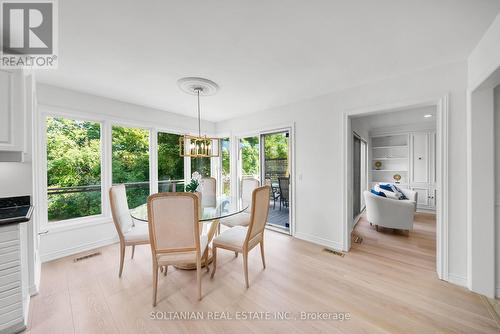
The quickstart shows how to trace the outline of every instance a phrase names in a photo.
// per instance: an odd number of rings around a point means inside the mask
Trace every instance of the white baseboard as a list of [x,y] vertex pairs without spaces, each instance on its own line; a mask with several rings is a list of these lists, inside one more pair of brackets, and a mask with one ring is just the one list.
[[340,243],[326,239],[308,234],[306,233],[296,232],[295,235],[296,238],[310,242],[332,249],[340,251],[342,251],[342,246]]
[[465,276],[461,276],[456,274],[448,273],[448,282],[453,284],[465,287],[467,287],[467,279]]
[[118,242],[118,237],[111,237],[113,238],[108,238],[85,244],[80,245],[75,247],[72,247],[45,254],[41,254],[40,258],[42,263],[54,260],[82,252],[109,245]]

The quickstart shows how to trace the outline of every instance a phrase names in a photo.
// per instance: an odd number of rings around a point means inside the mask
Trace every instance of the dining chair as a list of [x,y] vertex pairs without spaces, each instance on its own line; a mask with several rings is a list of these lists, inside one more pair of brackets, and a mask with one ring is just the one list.
[[250,223],[248,227],[238,226],[232,228],[224,231],[218,236],[214,238],[212,246],[213,258],[213,270],[211,276],[213,278],[216,271],[216,267],[217,249],[220,248],[236,252],[242,253],[246,287],[249,288],[248,273],[248,254],[258,243],[260,246],[262,262],[264,269],[266,269],[264,251],[264,233],[269,211],[270,186],[264,186],[255,189],[252,194],[252,203]]
[[248,226],[250,222],[250,216],[252,199],[252,195],[254,190],[259,187],[259,180],[254,178],[246,178],[242,180],[241,192],[242,196],[241,195],[243,205],[249,205],[249,207],[246,211],[220,220],[220,223],[224,225],[229,227],[240,226]]
[[201,300],[201,267],[202,259],[207,266],[208,248],[208,239],[206,235],[200,236],[198,197],[191,193],[158,193],[148,197],[147,203],[149,227],[150,242],[152,254],[153,276],[153,306],[156,306],[157,300],[158,270],[163,267],[165,276],[169,265],[178,265],[196,263],[197,281],[197,292],[198,300]]
[[126,194],[126,189],[124,184],[120,184],[111,187],[109,191],[109,196],[113,221],[119,237],[120,243],[120,258],[119,277],[122,276],[126,246],[132,246],[132,253],[131,258],[133,259],[136,245],[149,244],[149,233],[147,224],[135,221],[130,214]]
[[208,178],[202,178],[201,181],[201,206],[202,208],[209,207],[215,207],[216,205],[216,184],[217,182],[215,178],[211,177],[206,177]]
[[289,177],[284,177],[282,178],[278,178],[280,197],[280,210],[282,209],[281,208],[282,203],[284,207],[287,208],[289,207],[289,184],[290,180]]

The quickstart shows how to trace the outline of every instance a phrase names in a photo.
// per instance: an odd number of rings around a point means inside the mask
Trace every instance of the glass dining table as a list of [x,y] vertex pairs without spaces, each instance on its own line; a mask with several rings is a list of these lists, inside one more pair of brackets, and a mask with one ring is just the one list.
[[[222,196],[211,201],[207,198],[208,203],[213,202],[211,206],[206,205],[201,207],[199,220],[200,226],[200,234],[207,235],[209,245],[218,230],[220,219],[229,217],[243,212],[248,209],[249,205],[241,200],[233,197]],[[148,215],[147,204],[144,204],[130,210],[130,213],[133,218],[139,221],[148,222]],[[196,262],[184,265],[176,265],[176,268],[180,269],[191,270],[196,269]],[[212,255],[210,247],[209,250],[208,263],[212,263]]]

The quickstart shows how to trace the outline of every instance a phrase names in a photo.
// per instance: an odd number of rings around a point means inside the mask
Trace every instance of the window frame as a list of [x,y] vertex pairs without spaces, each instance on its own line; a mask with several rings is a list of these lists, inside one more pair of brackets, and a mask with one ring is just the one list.
[[[150,189],[150,194],[156,193],[158,189],[158,158],[157,133],[161,132],[180,135],[190,134],[196,135],[193,129],[176,129],[163,126],[157,126],[152,122],[139,121],[128,119],[121,119],[101,113],[84,111],[73,108],[56,106],[39,103],[38,108],[34,115],[33,158],[34,197],[33,202],[36,206],[35,213],[41,233],[52,232],[57,232],[90,227],[103,224],[112,224],[111,210],[109,202],[109,190],[112,185],[112,126],[120,126],[145,129],[149,131],[150,141],[149,147]],[[47,168],[46,117],[60,117],[74,120],[95,122],[101,125],[101,214],[58,221],[48,222]],[[188,183],[191,177],[190,172],[191,166],[189,157],[184,157],[184,182]],[[216,164],[217,157],[211,159],[211,175],[217,177]]]

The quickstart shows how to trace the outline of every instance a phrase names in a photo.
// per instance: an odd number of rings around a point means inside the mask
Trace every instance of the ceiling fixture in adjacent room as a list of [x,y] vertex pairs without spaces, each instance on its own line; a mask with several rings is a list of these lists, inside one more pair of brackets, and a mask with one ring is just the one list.
[[424,115],[424,118],[429,118],[433,116],[432,114],[428,114]]
[[197,96],[198,128],[198,136],[189,135],[187,134],[179,138],[180,150],[180,156],[185,157],[201,158],[204,157],[219,157],[219,138],[211,138],[201,134],[201,125],[200,96],[208,96],[213,95],[218,91],[219,87],[215,82],[207,79],[195,77],[186,77],[178,80],[178,85],[181,90],[191,95]]

